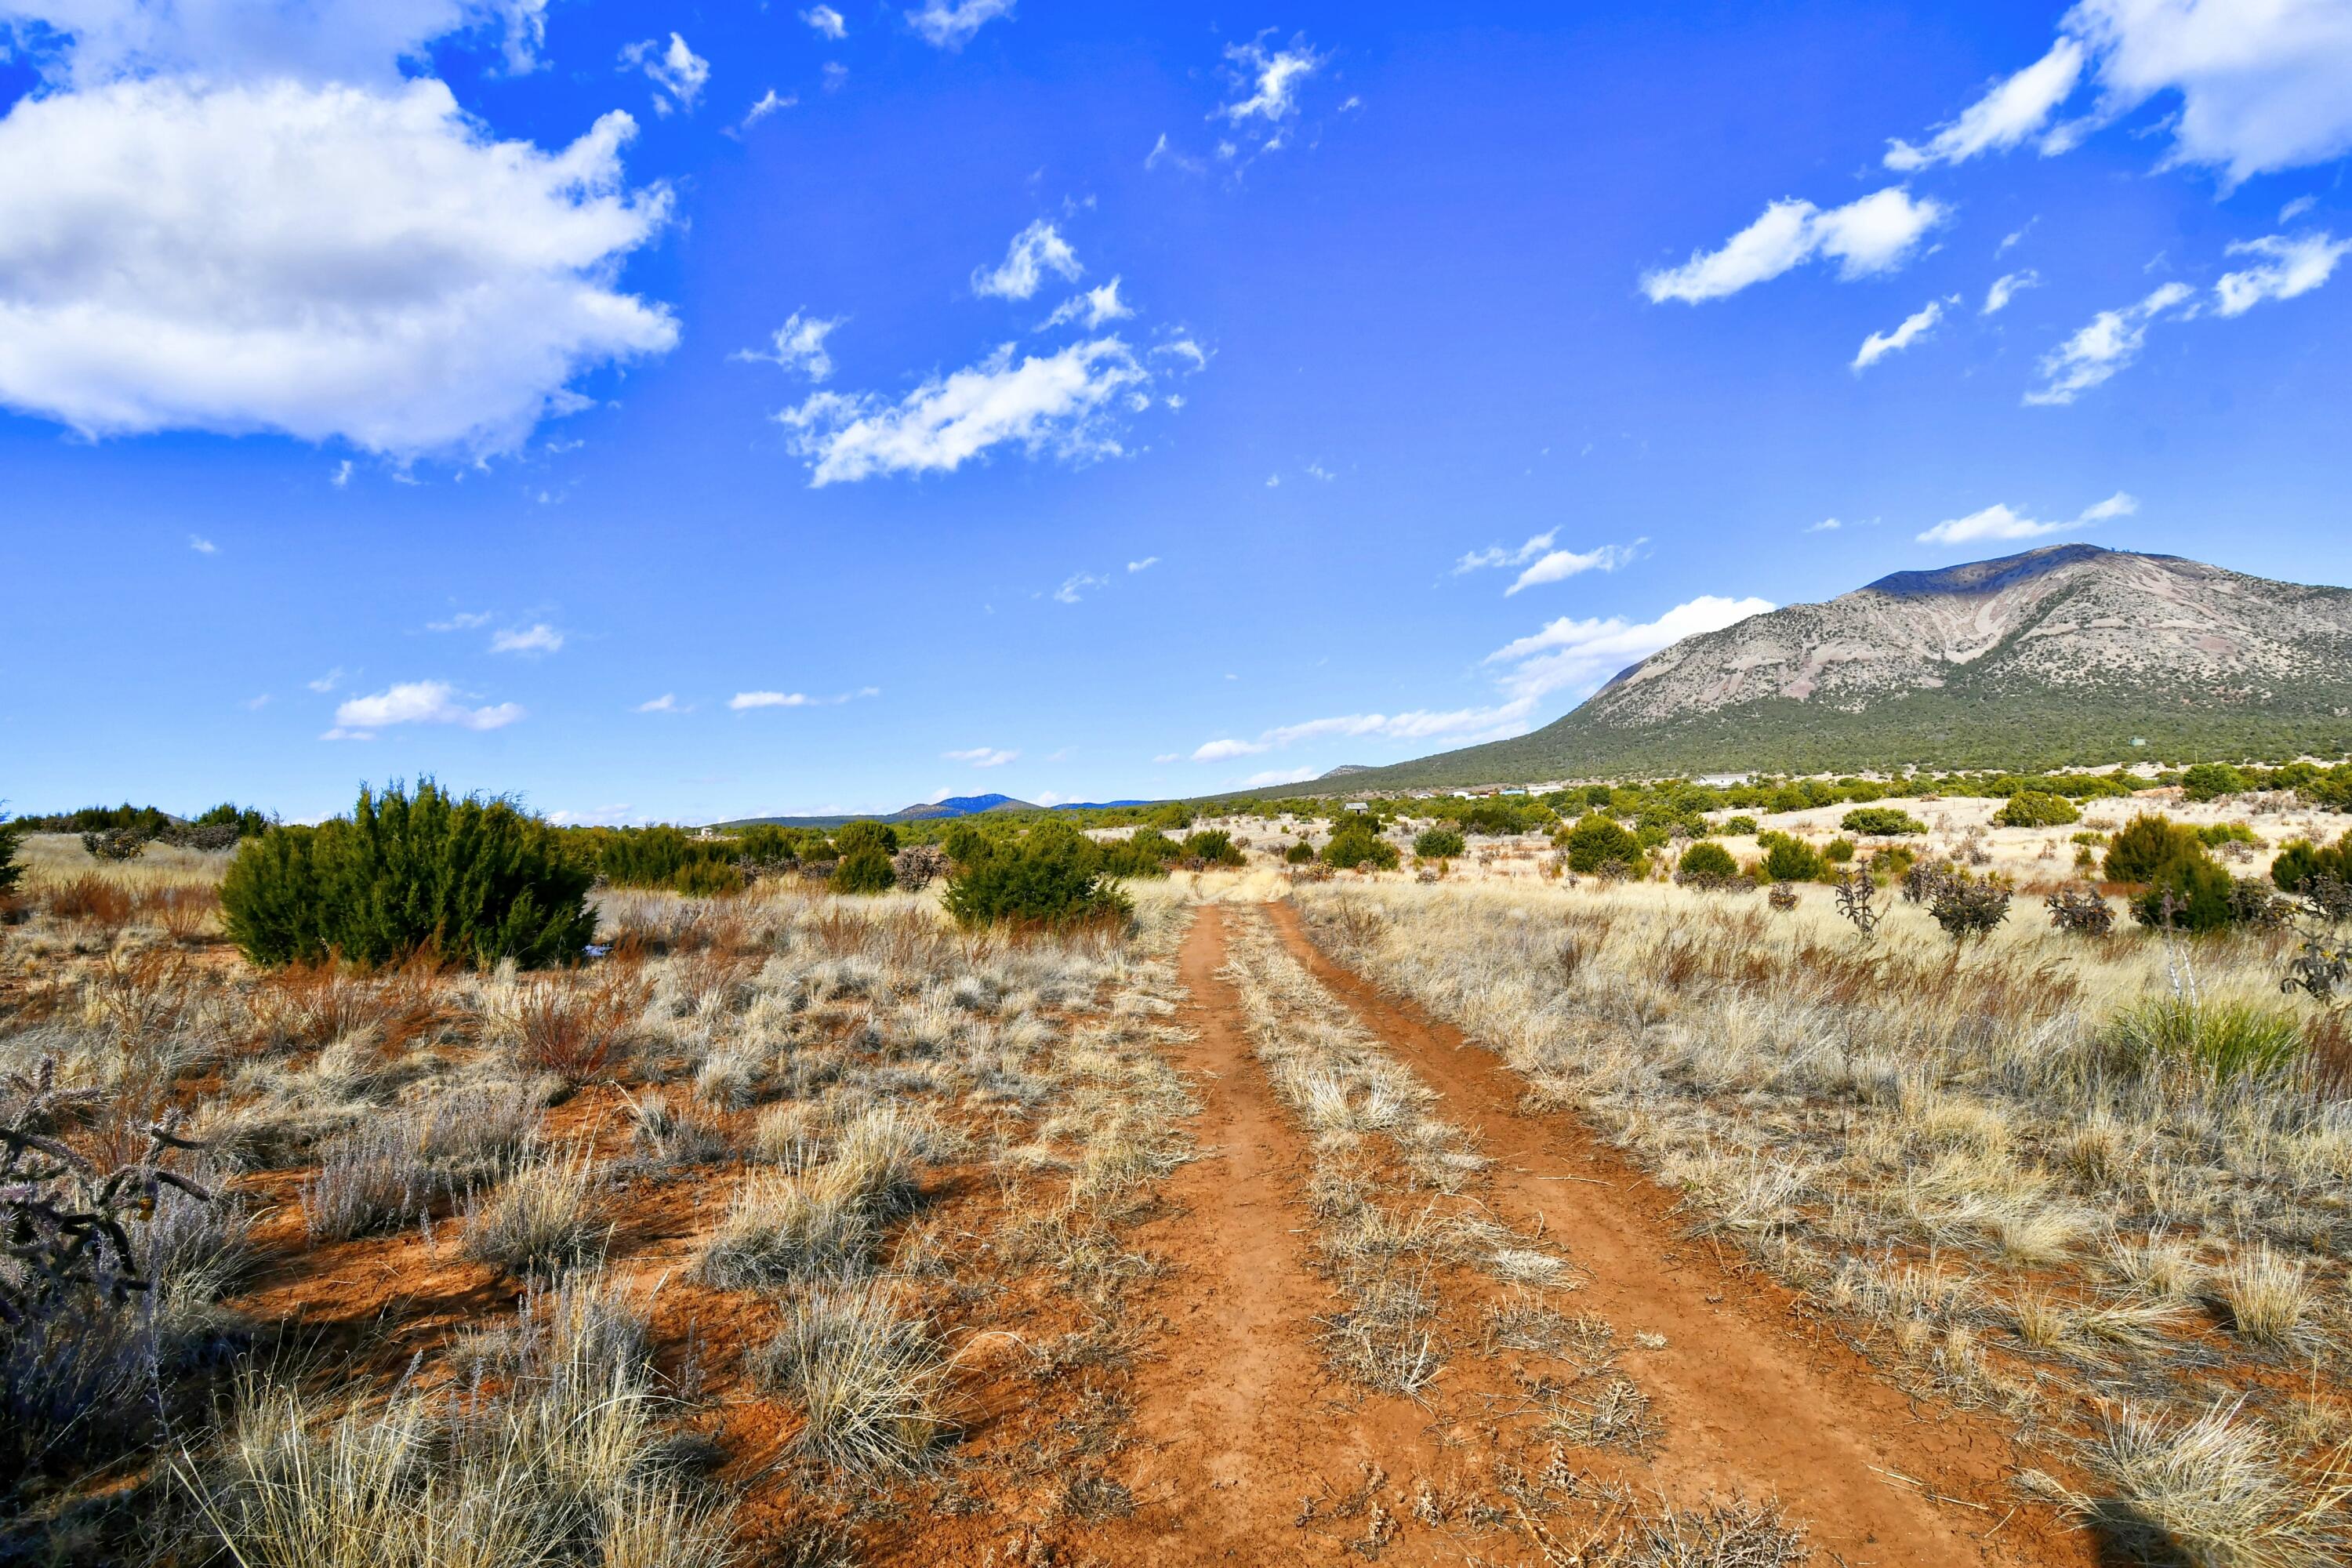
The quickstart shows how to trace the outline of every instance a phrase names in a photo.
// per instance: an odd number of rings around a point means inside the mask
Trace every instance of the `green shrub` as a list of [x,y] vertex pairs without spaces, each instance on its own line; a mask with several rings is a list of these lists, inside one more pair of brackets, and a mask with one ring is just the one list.
[[1032,829],[1020,842],[995,846],[987,856],[961,867],[950,877],[944,901],[948,912],[961,925],[979,928],[1001,922],[1060,928],[1090,920],[1131,914],[1131,905],[1100,879],[1095,845],[1067,824],[1049,822]]
[[1822,856],[1809,844],[1784,832],[1769,831],[1759,836],[1759,847],[1766,850],[1762,867],[1766,879],[1774,882],[1809,881],[1818,879],[1823,875],[1825,865]]
[[586,841],[593,847],[597,870],[614,886],[649,888],[677,888],[680,876],[691,867],[713,863],[730,866],[740,847],[733,840],[696,838],[674,826],[659,826],[643,828],[592,830]]
[[2220,1085],[2242,1077],[2268,1077],[2293,1067],[2304,1051],[2305,1037],[2297,1017],[2283,1010],[2242,1002],[2200,1003],[2179,998],[2156,997],[2116,1016],[2105,1031],[2103,1044],[2109,1057],[2127,1069],[2143,1075],[2166,1068],[2182,1068]]
[[857,895],[879,894],[895,889],[897,879],[890,853],[870,839],[844,850],[833,873],[831,886],[835,892]]
[[1211,867],[1238,868],[1246,864],[1246,855],[1233,844],[1230,833],[1223,830],[1207,829],[1190,833],[1181,847],[1181,857],[1188,860],[1199,860]]
[[1702,841],[1691,845],[1683,853],[1677,864],[1678,874],[1685,879],[1704,883],[1727,881],[1737,878],[1740,871],[1738,863],[1727,848],[1717,843]]
[[0,816],[0,893],[6,893],[14,888],[22,874],[22,868],[16,863],[19,839],[17,827],[4,816]]
[[1460,818],[1462,828],[1465,833],[1490,836],[1510,836],[1527,831],[1529,824],[1528,809],[1516,802],[1499,797],[1484,797],[1472,803]]
[[1417,857],[1426,859],[1448,859],[1461,856],[1466,847],[1463,833],[1440,824],[1422,831],[1413,840],[1413,852]]
[[244,844],[220,888],[227,932],[249,960],[263,966],[340,958],[371,965],[394,963],[424,952],[446,961],[486,967],[506,958],[531,967],[572,961],[594,937],[596,917],[584,904],[593,873],[567,850],[559,832],[505,800],[453,796],[427,779],[411,795],[396,783],[379,795],[363,788],[352,816],[311,827],[276,826]]
[[1310,863],[1317,859],[1317,853],[1310,843],[1303,839],[1291,845],[1285,852],[1283,858],[1286,864],[1297,865]]
[[2352,884],[2352,831],[2347,831],[2335,846],[2319,846],[2300,838],[2284,846],[2273,862],[2271,872],[2273,882],[2284,892],[2300,892],[2315,876],[2330,876],[2338,881]]
[[1753,836],[1759,831],[1759,821],[1752,816],[1736,815],[1725,819],[1717,830],[1727,837]]
[[1338,868],[1349,869],[1370,866],[1381,870],[1394,869],[1402,859],[1396,847],[1379,836],[1370,822],[1359,816],[1343,823],[1321,855],[1324,863]]
[[1896,837],[1926,834],[1927,826],[1902,808],[1888,806],[1862,806],[1846,812],[1841,821],[1841,828],[1844,833],[1881,837]]
[[1191,807],[1180,802],[1168,802],[1153,809],[1146,818],[1146,826],[1161,830],[1185,831],[1191,827],[1196,816]]
[[2133,914],[2142,924],[2153,927],[2167,924],[2167,899],[2170,901],[2169,924],[2173,929],[2195,932],[2217,931],[2236,922],[2239,911],[2232,896],[2236,885],[2227,871],[2204,855],[2200,847],[2194,858],[2185,857],[2162,863],[2148,879],[2147,890],[2133,900]]
[[270,825],[270,819],[257,808],[237,806],[232,802],[224,802],[195,817],[191,825],[200,827],[234,826],[239,838],[258,837]]
[[681,867],[669,880],[668,886],[677,892],[689,897],[718,897],[740,892],[744,885],[743,873],[733,862],[715,859],[695,859]]
[[800,859],[803,834],[798,830],[773,824],[756,824],[741,830],[735,839],[735,849],[741,858],[761,866],[789,866]]
[[2180,780],[2185,798],[2196,802],[2206,802],[2229,795],[2242,793],[2252,786],[2242,770],[2228,764],[2208,763],[2194,765],[2186,770]]
[[1124,840],[1113,841],[1097,846],[1097,864],[1102,875],[1122,879],[1154,879],[1166,877],[1170,862],[1182,855],[1181,847],[1156,830],[1143,827]]
[[2259,847],[2261,840],[2249,826],[2239,822],[2224,822],[2201,826],[2196,831],[2200,843],[2210,847],[2217,847],[2229,843],[2240,843]]
[[2080,820],[2080,811],[2064,797],[2041,791],[2021,791],[2011,797],[1995,817],[1999,826],[2021,828],[2038,828],[2069,825]]
[[834,846],[845,859],[863,848],[876,848],[887,858],[897,852],[900,846],[898,834],[892,826],[875,821],[862,820],[851,823],[835,832],[833,836]]
[[1586,815],[1559,837],[1558,845],[1566,853],[1570,870],[1590,875],[1613,864],[1629,871],[1638,868],[1645,858],[1637,836],[1609,817],[1596,812]]
[[2193,830],[2160,815],[2139,814],[2111,839],[2104,861],[2104,872],[2109,881],[2130,883],[2153,883],[2160,868],[2177,859],[2206,859],[2204,848]]
[[1843,865],[1852,862],[1856,851],[1856,846],[1852,839],[1841,837],[1831,841],[1822,851],[1823,859],[1832,864]]

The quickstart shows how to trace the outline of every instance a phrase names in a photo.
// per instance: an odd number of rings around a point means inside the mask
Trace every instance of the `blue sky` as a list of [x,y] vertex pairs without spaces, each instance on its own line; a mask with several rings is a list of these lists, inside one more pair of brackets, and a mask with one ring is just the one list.
[[1882,5],[1109,7],[1028,0],[696,8],[510,0],[151,5],[128,0],[0,0],[0,511],[14,677],[0,691],[0,792],[19,810],[130,797],[191,810],[228,796],[305,817],[343,807],[361,780],[430,773],[583,821],[893,807],[989,789],[1039,800],[1187,795],[1411,756],[1538,726],[1673,636],[1913,569],[2078,538],[2308,582],[2352,582],[2346,439],[2352,4],[2126,0],[1904,10]]

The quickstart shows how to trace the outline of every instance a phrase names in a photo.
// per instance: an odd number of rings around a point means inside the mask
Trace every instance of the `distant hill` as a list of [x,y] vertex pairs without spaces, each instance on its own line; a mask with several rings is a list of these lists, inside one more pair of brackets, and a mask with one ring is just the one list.
[[1088,810],[1155,804],[1142,799],[1088,803],[1062,803],[1049,809],[1001,794],[992,794],[948,797],[936,802],[918,803],[893,813],[878,816],[858,815],[753,817],[714,824],[715,828],[729,829],[758,825],[766,825],[828,830],[857,820],[904,823],[998,813]]
[[[1573,712],[1528,735],[1348,774],[1354,790],[1526,783],[1559,778],[1744,771],[1821,772],[1905,765],[2021,768],[2137,761],[2352,752],[2352,590],[2274,582],[2177,557],[2066,544],[1937,571],[1898,573],[1822,604],[1791,605],[1679,642],[1622,671]],[[1256,794],[1314,794],[1311,784]]]
[[892,821],[911,821],[970,816],[1000,811],[1034,811],[1042,808],[1001,794],[986,794],[978,795],[948,797],[939,801],[910,805],[882,820]]
[[1318,776],[1318,780],[1327,780],[1367,773],[1375,770],[1369,764],[1339,764],[1326,771]]

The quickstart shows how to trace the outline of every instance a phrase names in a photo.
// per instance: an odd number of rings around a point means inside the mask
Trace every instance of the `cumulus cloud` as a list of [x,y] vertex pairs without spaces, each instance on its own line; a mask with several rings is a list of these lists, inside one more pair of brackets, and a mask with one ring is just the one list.
[[[199,48],[188,30],[218,24],[212,7],[113,7],[44,60],[70,89],[21,99],[0,122],[0,402],[97,437],[179,429],[272,431],[406,456],[455,448],[478,455],[513,449],[541,418],[581,405],[569,383],[597,364],[668,351],[678,333],[669,311],[614,288],[619,263],[662,228],[670,206],[667,189],[626,190],[619,155],[635,125],[614,111],[559,153],[491,137],[436,79],[399,79],[396,57],[435,35],[364,14],[370,8],[327,4],[303,11],[273,43],[236,26]],[[352,38],[330,38],[313,26],[310,9],[351,22]],[[285,73],[247,82],[236,73],[275,66]],[[183,74],[142,73],[186,56]],[[416,5],[383,8],[415,20]],[[362,46],[385,48],[371,67]]]
[[1106,283],[1063,302],[1041,325],[1041,330],[1050,329],[1072,321],[1081,321],[1088,330],[1098,329],[1107,322],[1134,315],[1133,309],[1119,299],[1118,291],[1121,279],[1116,275]]
[[1997,278],[1988,289],[1986,298],[1979,313],[1983,315],[1995,314],[2005,308],[2019,291],[2039,286],[2040,280],[2036,270],[2028,268]]
[[927,0],[921,9],[906,12],[907,20],[925,41],[937,47],[958,50],[985,24],[1000,17],[1011,17],[1014,8],[1014,0]]
[[497,730],[524,718],[524,710],[511,702],[469,708],[458,700],[455,689],[446,682],[428,680],[396,684],[380,693],[346,700],[336,708],[334,726],[321,738],[334,740],[371,740],[376,731],[396,725],[417,723],[451,725],[479,731]]
[[2121,491],[2087,508],[2074,520],[2063,521],[2038,521],[2000,502],[1968,516],[1937,523],[1916,536],[1918,542],[1948,545],[2028,539],[2060,532],[2077,531],[2105,521],[2135,513],[2139,506],[2136,498]]
[[979,363],[944,376],[935,375],[896,401],[873,394],[819,393],[775,416],[793,432],[793,449],[810,462],[813,488],[885,475],[953,471],[968,460],[1003,444],[1016,444],[1033,458],[1048,454],[1073,462],[1117,455],[1122,450],[1113,421],[1117,397],[1151,379],[1128,346],[1114,335],[1073,344],[1049,355],[1014,358],[1014,346],[1005,344]]
[[1017,759],[1021,755],[1020,751],[979,747],[964,750],[951,751],[942,754],[946,760],[966,763],[976,768],[992,768],[1006,764]]
[[1244,787],[1252,788],[1306,782],[1318,775],[1318,769],[1309,765],[1293,769],[1263,771],[1250,775],[1243,781]]
[[694,54],[680,34],[672,31],[667,47],[651,39],[625,46],[619,54],[624,68],[641,70],[655,85],[654,101],[657,113],[667,116],[676,109],[692,112],[709,77],[709,61]]
[[2077,39],[2063,37],[2042,59],[2002,80],[1952,121],[1939,128],[1925,146],[1916,147],[1899,139],[1891,142],[1885,159],[1886,168],[1912,172],[1938,163],[1959,163],[1987,151],[2007,151],[2042,129],[2057,108],[2074,91],[2085,62],[2085,47]]
[[10,0],[0,7],[0,23],[16,24],[14,43],[52,83],[83,89],[132,74],[174,75],[197,71],[214,79],[285,78],[385,85],[401,80],[401,61],[420,58],[426,44],[446,38],[472,43],[479,35],[500,47],[509,70],[529,71],[543,31],[544,0],[264,0],[245,4],[163,4],[153,0]]
[[[2160,96],[2176,100],[2161,129],[2171,138],[2166,163],[2214,168],[2232,185],[2255,174],[2326,162],[2352,149],[2352,16],[2337,0],[2081,0],[2061,17],[2058,40],[2041,60],[2000,82],[1920,147],[1895,141],[1885,158],[1889,167],[1908,170],[2013,148],[2033,137],[2044,156],[2064,153],[2092,132]],[[2096,100],[2074,120],[2058,118],[2079,85],[2095,86]]]
[[1235,84],[1244,95],[1213,109],[1210,117],[1239,125],[1253,120],[1277,125],[1297,113],[1297,90],[1326,61],[1300,37],[1286,48],[1268,49],[1265,34],[1246,44],[1227,46],[1225,55]]
[[1931,198],[1915,198],[1902,186],[1891,186],[1836,208],[1822,210],[1809,201],[1789,198],[1771,203],[1761,216],[1714,252],[1696,252],[1685,265],[1644,273],[1640,285],[1653,303],[1675,300],[1694,303],[1727,297],[1818,258],[1835,258],[1845,279],[1896,270],[1908,260],[1923,239],[1948,218],[1950,209]]
[[809,316],[796,310],[772,336],[772,351],[739,350],[732,357],[740,360],[769,363],[806,374],[812,382],[829,380],[835,367],[824,343],[829,334],[842,325],[845,318],[824,319]]
[[1907,317],[1890,332],[1872,332],[1865,338],[1850,367],[1857,374],[1887,354],[1906,349],[1934,328],[1943,316],[1944,301],[1931,300],[1919,310]]
[[1066,281],[1075,281],[1084,270],[1074,251],[1052,223],[1042,219],[1033,222],[1012,239],[1004,261],[993,268],[981,268],[972,273],[970,285],[976,295],[1025,301],[1035,294],[1048,271]]
[[564,645],[565,637],[562,632],[543,622],[526,627],[502,629],[494,635],[489,649],[491,653],[550,654],[559,651]]
[[2229,255],[2260,258],[2260,265],[2225,274],[2215,283],[2216,312],[2224,317],[2236,317],[2262,301],[2292,299],[2324,285],[2331,276],[2339,259],[2352,248],[2352,240],[2336,240],[2330,234],[2319,233],[2290,238],[2278,235],[2231,244],[2227,248]]
[[800,18],[820,35],[829,40],[839,41],[846,36],[845,20],[841,12],[828,5],[816,5],[800,13]]
[[2175,280],[2162,285],[2134,305],[2096,314],[2093,321],[2042,359],[2039,368],[2045,384],[2024,395],[2024,403],[2032,405],[2063,405],[2072,404],[2080,394],[2105,382],[2137,359],[2144,344],[2148,325],[2162,318],[2186,320],[2199,312],[2189,286]]

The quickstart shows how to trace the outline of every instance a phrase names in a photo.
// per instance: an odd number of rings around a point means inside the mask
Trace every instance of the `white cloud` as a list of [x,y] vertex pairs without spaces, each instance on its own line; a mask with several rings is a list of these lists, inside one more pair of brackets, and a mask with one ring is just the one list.
[[1244,787],[1251,788],[1306,782],[1317,776],[1319,770],[1311,765],[1287,770],[1269,770],[1252,774],[1243,781]]
[[639,69],[656,85],[654,102],[657,112],[666,116],[675,109],[692,112],[709,77],[709,61],[694,54],[680,34],[672,31],[667,48],[650,38],[624,47],[619,57],[625,68]]
[[559,809],[546,813],[547,821],[556,826],[623,826],[642,818],[631,818],[632,806],[627,803],[618,803],[583,810]]
[[1873,332],[1865,338],[1850,367],[1857,374],[1887,354],[1904,350],[1934,328],[1943,315],[1943,301],[1931,300],[1919,310],[1907,317],[1890,332]]
[[1196,763],[1224,761],[1262,752],[1270,747],[1265,743],[1255,743],[1227,738],[1203,743],[1192,753],[1191,760]]
[[1198,343],[1188,338],[1180,337],[1154,345],[1150,352],[1156,355],[1165,354],[1183,359],[1190,367],[1190,373],[1197,373],[1206,367],[1209,355]]
[[682,710],[673,693],[665,693],[660,696],[636,705],[633,710],[639,713],[669,713]]
[[347,487],[352,472],[353,465],[350,459],[343,459],[331,475],[331,483],[340,489]]
[[188,543],[191,550],[201,554],[211,555],[217,552],[217,547],[214,541],[191,533],[188,537]]
[[1197,175],[1205,172],[1207,166],[1201,160],[1188,156],[1173,148],[1165,132],[1161,132],[1145,159],[1143,166],[1147,172],[1155,169],[1163,162],[1171,163],[1184,173]]
[[[2326,162],[2352,148],[2352,14],[2337,0],[2080,0],[2060,19],[2060,37],[2042,60],[2002,82],[1919,149],[1895,142],[1886,158],[1890,167],[1911,168],[2014,147],[2038,133],[2043,155],[2063,153],[2092,132],[2161,95],[2178,95],[2178,103],[2160,127],[2172,140],[2165,163],[2215,167],[2232,186],[2255,174]],[[2085,77],[2099,89],[2096,102],[2074,121],[2055,117]]]
[[2126,492],[2119,492],[2088,508],[2073,520],[2065,521],[2038,521],[1999,502],[1968,516],[1941,522],[1916,535],[1917,542],[1948,545],[2028,539],[2059,532],[2076,531],[2116,518],[2137,512],[2139,502]]
[[1013,359],[1013,345],[1005,344],[980,363],[942,377],[935,375],[894,403],[877,395],[819,393],[775,416],[793,431],[793,449],[811,461],[813,488],[890,474],[953,471],[967,460],[1003,443],[1018,443],[1032,458],[1046,453],[1072,461],[1119,455],[1121,448],[1110,416],[1117,396],[1151,378],[1123,342],[1114,336],[1072,344],[1050,355]]
[[[613,287],[620,260],[659,231],[670,207],[667,190],[625,191],[618,153],[635,127],[618,111],[554,154],[522,142],[495,142],[436,79],[400,80],[388,69],[316,85],[289,76],[247,84],[226,75],[143,76],[18,100],[0,130],[0,402],[96,437],[183,429],[276,432],[408,455],[460,447],[479,454],[514,448],[540,418],[582,405],[568,384],[600,363],[668,351],[678,332],[670,312]],[[78,43],[70,58],[73,79],[102,78],[107,48]]]
[[1542,698],[1565,688],[1589,689],[1612,674],[1683,638],[1719,629],[1775,607],[1770,602],[1755,596],[1737,599],[1708,595],[1678,605],[1650,623],[1629,623],[1622,617],[1575,619],[1561,617],[1488,655],[1484,663],[1512,667],[1497,678],[1518,709],[1528,712]]
[[2188,286],[2176,281],[2164,284],[2133,306],[2097,313],[2093,321],[2042,359],[2039,368],[2046,384],[2025,394],[2023,402],[2035,406],[2069,405],[2082,393],[2105,382],[2137,358],[2144,343],[2147,325],[2163,317],[2186,320],[2198,312]]
[[728,705],[730,710],[739,711],[773,708],[794,708],[839,705],[859,699],[880,695],[878,688],[866,687],[853,692],[828,697],[813,697],[804,693],[760,690],[739,692],[730,699]]
[[780,96],[772,88],[769,88],[758,100],[752,103],[737,127],[738,132],[746,130],[775,112],[797,105],[797,97]]
[[1581,552],[1559,550],[1549,551],[1528,566],[1504,593],[1510,597],[1526,588],[1558,582],[1591,570],[1611,572],[1634,559],[1641,541],[1631,546],[1604,545]]
[[908,21],[929,44],[947,49],[959,49],[988,22],[1013,15],[1015,0],[927,0],[921,10],[906,12]]
[[1900,171],[1918,170],[1938,163],[1959,163],[1985,152],[2010,150],[2040,130],[2076,87],[2085,62],[2084,47],[2074,38],[2063,37],[2042,59],[2007,78],[1950,123],[1940,128],[1924,148],[1899,140],[1892,141],[1885,158],[1885,167]]
[[1335,473],[1326,468],[1318,462],[1310,461],[1306,467],[1306,473],[1322,482],[1330,482],[1338,477]]
[[824,343],[828,335],[842,325],[846,318],[827,319],[810,317],[796,310],[772,335],[772,352],[763,353],[754,350],[739,350],[732,357],[743,361],[772,363],[787,370],[803,372],[814,383],[828,380],[835,367]]
[[561,650],[565,641],[564,633],[544,623],[539,623],[524,628],[505,628],[495,634],[489,647],[491,653],[551,654]]
[[1837,517],[1829,517],[1806,528],[1804,531],[1808,533],[1839,531],[1843,525]]
[[1756,283],[1767,280],[1820,256],[1837,258],[1842,278],[1849,279],[1892,271],[1904,264],[1927,235],[1948,218],[1950,209],[1931,198],[1914,198],[1904,187],[1891,186],[1837,208],[1823,210],[1805,200],[1790,198],[1771,203],[1760,217],[1714,252],[1696,252],[1682,267],[1652,270],[1642,277],[1641,287],[1653,303],[1675,300],[1694,303],[1727,297]]
[[1022,300],[1034,297],[1048,271],[1068,281],[1075,281],[1084,271],[1073,249],[1052,223],[1042,219],[1034,221],[1012,239],[1004,261],[996,268],[975,269],[970,281],[976,295]]
[[1155,754],[1152,760],[1156,764],[1164,764],[1173,763],[1181,759],[1180,753],[1172,752]]
[[1081,320],[1088,330],[1099,328],[1108,321],[1130,317],[1135,313],[1132,308],[1118,298],[1120,279],[1115,276],[1106,283],[1065,301],[1042,324],[1040,330],[1049,329],[1074,320]]
[[976,768],[992,768],[1006,764],[1017,759],[1021,753],[1016,750],[1005,750],[981,747],[942,753],[946,760],[966,763]]
[[845,20],[841,12],[830,5],[820,4],[800,13],[800,18],[819,34],[829,40],[839,41],[846,36]]
[[278,78],[382,86],[400,80],[402,60],[421,58],[425,45],[440,38],[469,43],[478,32],[496,33],[509,71],[529,71],[543,24],[544,0],[265,0],[258,4],[156,4],[144,0],[11,0],[0,16],[16,25],[13,43],[52,83],[81,89],[131,74],[200,73],[214,80]]
[[2307,194],[2290,200],[2281,209],[2278,219],[2281,224],[2290,223],[2315,207],[2317,197]]
[[348,700],[337,706],[334,727],[321,738],[341,740],[371,739],[381,729],[409,723],[447,724],[479,731],[497,730],[524,718],[524,710],[511,701],[470,709],[457,700],[454,689],[446,682],[426,680],[396,684],[380,693]]
[[461,612],[454,614],[446,620],[426,623],[425,629],[432,632],[443,633],[480,628],[493,618],[489,612]]
[[332,691],[345,679],[348,672],[342,667],[337,666],[320,677],[306,682],[308,689],[314,692],[324,694]]
[[839,61],[828,61],[822,68],[821,73],[824,90],[827,92],[837,92],[845,85],[849,73],[847,66]]
[[1052,595],[1055,601],[1066,604],[1080,603],[1084,591],[1109,586],[1109,579],[1100,575],[1081,572],[1071,575],[1057,587]]
[[1228,46],[1224,53],[1237,86],[1248,95],[1220,106],[1209,116],[1239,125],[1253,119],[1276,124],[1297,114],[1297,93],[1300,85],[1314,75],[1326,60],[1298,37],[1286,49],[1267,50],[1262,36],[1247,44]]
[[1159,563],[1160,559],[1154,554],[1137,561],[1127,562],[1126,570],[1130,574],[1140,573]]
[[2017,272],[2006,274],[1995,279],[1989,289],[1979,314],[1990,315],[2005,309],[2018,292],[2040,285],[2039,273],[2030,268]]
[[1558,531],[1556,528],[1529,538],[1515,550],[1508,550],[1497,544],[1480,551],[1467,552],[1458,558],[1453,569],[1453,574],[1460,575],[1475,570],[1524,564],[1538,558],[1552,548]]
[[2235,317],[2264,300],[2292,299],[2326,284],[2342,257],[2352,250],[2352,240],[2336,240],[2325,232],[2290,238],[2272,236],[2229,245],[2228,255],[2261,257],[2262,265],[2223,275],[2216,283],[2217,312],[2223,317]]

